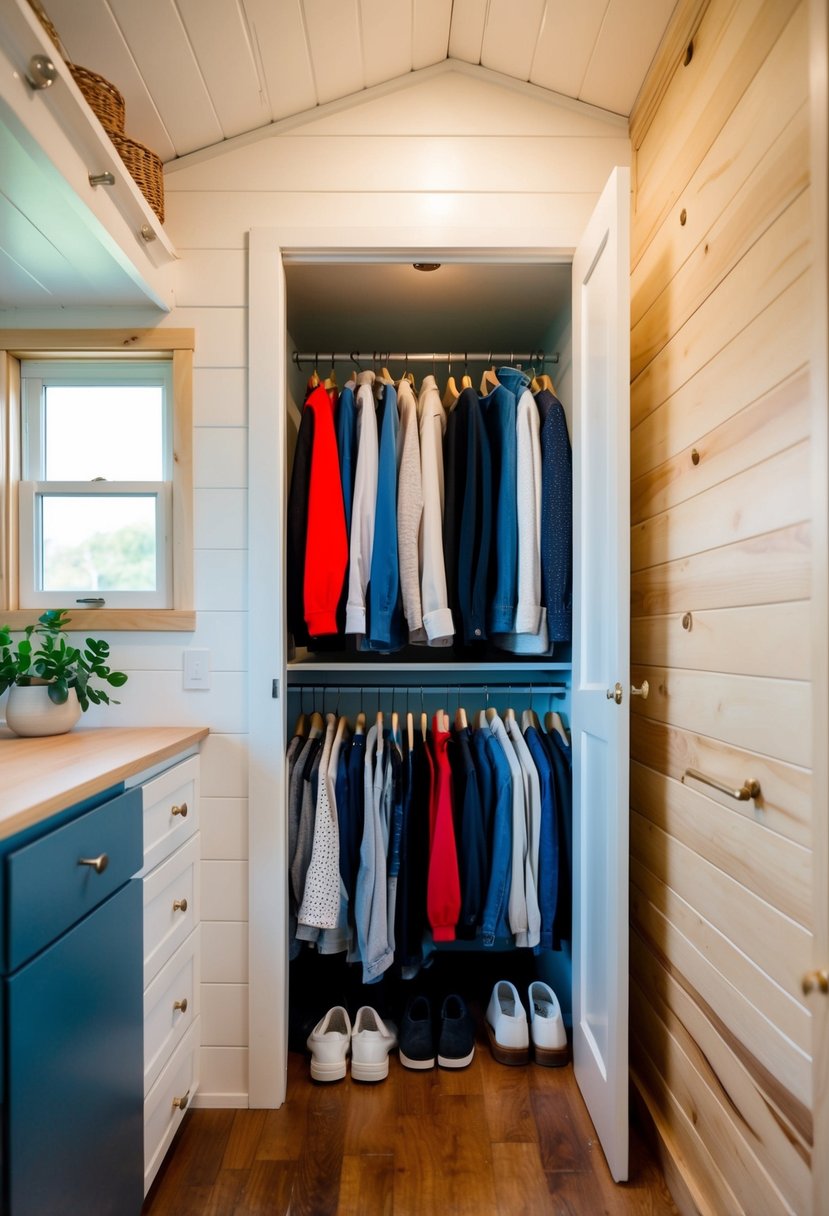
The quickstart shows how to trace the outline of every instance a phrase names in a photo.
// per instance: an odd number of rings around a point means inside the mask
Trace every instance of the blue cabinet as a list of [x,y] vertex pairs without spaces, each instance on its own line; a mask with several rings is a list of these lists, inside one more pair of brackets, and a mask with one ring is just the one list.
[[82,1213],[86,1216],[138,1216],[143,1197],[143,950],[141,882],[132,877],[142,868],[142,792],[137,789],[110,799],[31,841],[8,843],[0,862],[5,890],[3,943],[6,966],[2,987],[3,1125],[3,1212],[8,1216]]

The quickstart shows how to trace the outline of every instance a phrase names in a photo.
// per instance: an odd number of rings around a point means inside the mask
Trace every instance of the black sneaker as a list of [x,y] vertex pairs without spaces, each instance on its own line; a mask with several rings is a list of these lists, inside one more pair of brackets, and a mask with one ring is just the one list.
[[438,1065],[444,1068],[460,1069],[468,1066],[474,1057],[475,1049],[473,1020],[462,997],[452,993],[446,997],[443,1003],[441,1014],[441,1029],[438,1048]]
[[401,1064],[409,1069],[424,1070],[433,1068],[435,1064],[435,1053],[431,1006],[427,997],[420,994],[411,1000],[403,1016],[399,1034],[399,1059]]

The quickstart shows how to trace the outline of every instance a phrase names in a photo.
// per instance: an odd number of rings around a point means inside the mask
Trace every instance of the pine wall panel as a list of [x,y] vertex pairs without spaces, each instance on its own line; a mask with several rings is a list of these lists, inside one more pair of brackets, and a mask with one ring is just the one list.
[[[811,948],[810,687],[810,475],[808,341],[810,230],[807,4],[793,0],[710,0],[694,32],[692,54],[676,56],[658,105],[645,118],[632,114],[634,200],[631,334],[632,494],[632,680],[650,682],[649,700],[634,702],[631,724],[631,1048],[633,1078],[658,1132],[684,1212],[811,1213],[811,1019],[799,988]],[[749,777],[761,782],[761,797],[742,802],[684,775],[691,767],[736,789]]]

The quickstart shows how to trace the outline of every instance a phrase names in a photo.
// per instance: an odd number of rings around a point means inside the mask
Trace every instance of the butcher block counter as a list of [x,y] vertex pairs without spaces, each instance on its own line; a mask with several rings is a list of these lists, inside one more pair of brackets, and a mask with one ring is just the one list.
[[0,731],[0,841],[36,824],[67,807],[89,798],[194,746],[209,733],[205,727],[104,727],[75,730],[63,735],[40,738],[21,738],[4,729]]

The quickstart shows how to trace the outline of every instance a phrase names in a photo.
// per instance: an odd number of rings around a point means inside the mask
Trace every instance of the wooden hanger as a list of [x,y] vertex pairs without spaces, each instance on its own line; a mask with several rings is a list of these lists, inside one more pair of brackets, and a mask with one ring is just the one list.
[[304,737],[307,735],[309,727],[309,720],[307,715],[303,712],[301,712],[296,721],[294,729],[294,736]]
[[486,709],[485,714],[487,723],[492,723],[496,719],[497,715],[497,710],[493,707]]
[[338,384],[335,370],[332,366],[331,372],[324,382],[324,386],[327,391],[338,390]]
[[365,712],[360,711],[357,716],[355,726],[355,734],[361,735],[365,734],[366,718]]
[[428,716],[424,710],[421,714],[421,731],[424,742],[426,741],[428,730]]
[[511,724],[512,723],[517,725],[517,722],[514,710],[511,708],[507,708],[504,713],[503,718],[505,725]]
[[543,374],[538,377],[539,389],[538,391],[545,389],[555,396],[557,396],[551,377],[547,374]]
[[530,386],[530,390],[533,395],[537,394],[541,389],[541,385],[537,376],[533,376],[531,380]]
[[482,395],[486,395],[500,384],[493,366],[484,370],[480,387],[480,391]]
[[462,389],[472,388],[472,378],[467,374],[462,375],[461,385]]
[[397,741],[399,737],[399,715],[397,711],[393,711],[391,717],[391,733],[394,740]]
[[468,723],[466,711],[464,707],[458,706],[455,717],[455,730],[464,730],[468,728]]
[[478,711],[475,720],[476,729],[481,729],[487,726],[487,721],[485,711],[482,709]]
[[336,735],[336,739],[341,740],[350,732],[350,728],[347,716],[341,715],[338,721]]
[[523,711],[521,725],[523,734],[530,726],[540,731],[541,727],[538,716],[533,709],[528,709]]
[[446,409],[452,408],[460,394],[455,381],[454,377],[450,375],[447,382],[442,399],[442,403]]
[[407,736],[408,748],[410,752],[413,750],[414,744],[414,721],[412,712],[407,712],[406,720],[407,730]]
[[377,739],[378,752],[382,749],[382,743],[384,728],[384,718],[382,710],[378,710],[376,717]]
[[391,385],[394,385],[394,380],[387,367],[383,366],[380,371],[377,378],[379,382]]
[[310,729],[309,733],[320,733],[324,730],[325,724],[322,714],[315,710],[311,715],[310,722]]
[[559,734],[565,744],[569,747],[570,743],[569,735],[565,728],[562,720],[560,716],[557,712],[548,712],[545,716],[545,727],[550,734],[553,731]]

